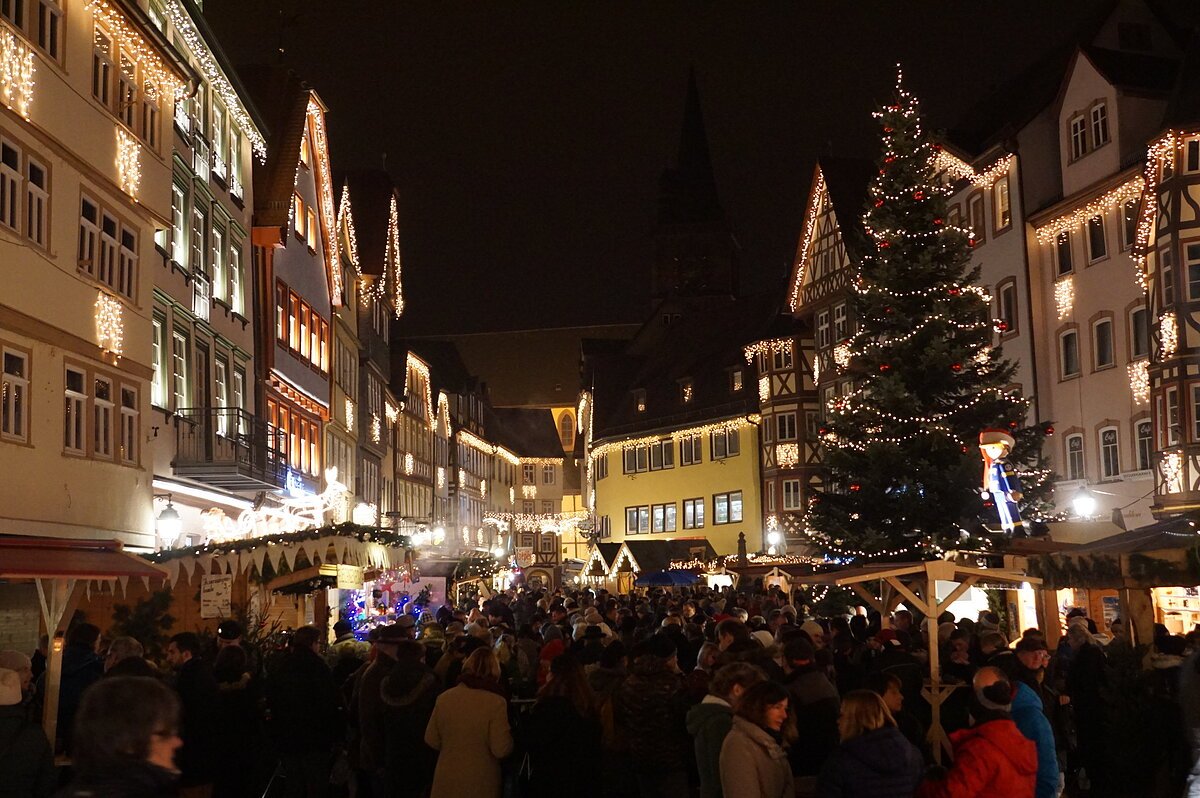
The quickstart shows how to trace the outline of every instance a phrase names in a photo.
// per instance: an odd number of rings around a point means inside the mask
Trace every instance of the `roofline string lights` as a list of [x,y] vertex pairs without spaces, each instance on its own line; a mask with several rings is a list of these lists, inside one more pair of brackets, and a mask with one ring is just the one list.
[[756,356],[761,354],[772,355],[776,353],[789,352],[793,351],[793,339],[785,337],[755,342],[744,347],[743,351],[747,364],[752,364]]
[[1174,167],[1178,135],[1175,131],[1169,131],[1148,147],[1144,170],[1144,187],[1132,256],[1139,285],[1143,291],[1148,290],[1147,281],[1147,258],[1151,245],[1157,214],[1159,176],[1166,170]]
[[974,185],[981,188],[991,188],[1001,177],[1006,176],[1015,158],[1014,154],[1007,154],[981,171],[977,171],[967,163],[943,148],[935,157],[934,166],[935,171],[945,171],[954,178],[968,180]]
[[113,37],[118,48],[130,56],[143,72],[148,82],[165,95],[177,100],[184,96],[186,84],[139,31],[128,22],[123,12],[107,0],[89,0],[86,7],[93,12],[94,19]]
[[315,158],[317,168],[316,179],[317,188],[320,195],[322,233],[327,254],[332,294],[340,302],[343,292],[340,258],[340,250],[334,228],[336,217],[334,212],[332,182],[329,161],[328,143],[325,129],[323,112],[314,98],[310,94],[306,114],[313,131]]
[[790,309],[794,312],[800,308],[800,292],[803,281],[805,265],[812,245],[816,235],[816,225],[826,190],[824,175],[818,167],[816,181],[813,188],[805,218],[804,231],[801,237],[801,246],[795,266],[796,276],[792,286],[789,302]]
[[168,0],[164,7],[167,17],[191,51],[211,89],[222,101],[229,115],[250,143],[259,163],[265,163],[267,152],[265,137],[258,128],[243,102],[190,17],[180,0]]
[[1060,234],[1082,229],[1090,220],[1103,216],[1110,208],[1119,207],[1128,202],[1140,199],[1147,184],[1146,177],[1136,176],[1079,207],[1049,221],[1036,229],[1037,240],[1042,244],[1052,244]]
[[660,434],[604,443],[589,452],[589,460],[595,460],[614,451],[622,451],[659,442],[668,436],[674,441],[698,435],[739,430],[744,428],[758,425],[761,420],[760,414],[751,414],[717,422],[667,432]]
[[[405,393],[407,397],[412,397],[412,387],[408,383],[408,375],[415,371],[424,379],[424,397],[426,413],[430,429],[436,428],[436,421],[431,389],[431,377],[429,367],[410,351],[406,358],[406,376]],[[438,410],[440,410],[442,393],[439,398]]]
[[390,266],[392,283],[392,300],[394,316],[399,319],[403,312],[405,306],[402,288],[401,275],[401,262],[398,226],[398,209],[395,194],[391,192],[389,207],[389,215],[386,247],[384,284],[387,279],[387,272]]
[[35,67],[35,60],[32,48],[13,32],[6,27],[0,26],[0,95],[6,107],[17,112],[24,118],[29,120],[29,109],[33,98]]

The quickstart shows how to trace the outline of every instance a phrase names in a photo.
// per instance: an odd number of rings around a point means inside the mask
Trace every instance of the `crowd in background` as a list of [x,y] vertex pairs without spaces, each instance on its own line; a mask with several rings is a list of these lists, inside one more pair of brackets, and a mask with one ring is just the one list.
[[[1101,630],[1082,610],[1072,610],[1053,654],[1036,628],[1010,641],[990,610],[971,618],[922,619],[903,608],[887,616],[859,608],[819,619],[795,596],[773,590],[684,589],[615,595],[600,591],[513,591],[400,618],[361,640],[344,620],[335,624],[333,643],[316,626],[297,628],[266,651],[245,645],[238,622],[223,622],[211,647],[192,631],[171,636],[162,663],[151,663],[135,638],[102,639],[99,628],[84,622],[70,628],[63,653],[58,734],[53,750],[39,724],[45,653],[0,652],[0,797],[89,796],[455,796],[681,796],[761,798],[802,795],[854,798],[1095,795],[1200,795],[1189,742],[1200,745],[1200,636],[1174,636],[1159,626],[1151,646],[1135,647],[1119,622]],[[935,766],[931,705],[923,696],[932,646],[937,646],[947,695],[939,713],[952,754]],[[54,769],[54,749],[71,760],[67,779]],[[1128,787],[1129,758],[1137,759],[1137,787]],[[1139,675],[1135,684],[1119,665],[1135,660]]]

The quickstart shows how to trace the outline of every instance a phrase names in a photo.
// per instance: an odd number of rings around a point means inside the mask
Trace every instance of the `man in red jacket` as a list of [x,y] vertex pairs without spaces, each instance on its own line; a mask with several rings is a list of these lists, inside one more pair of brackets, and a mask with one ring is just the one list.
[[973,727],[952,733],[950,737],[954,751],[954,762],[944,778],[927,780],[918,791],[918,798],[1034,798],[1038,765],[1036,748],[1033,742],[1023,736],[1010,717],[1013,686],[999,669],[989,666],[979,669],[973,681],[976,703],[972,711],[975,721]]

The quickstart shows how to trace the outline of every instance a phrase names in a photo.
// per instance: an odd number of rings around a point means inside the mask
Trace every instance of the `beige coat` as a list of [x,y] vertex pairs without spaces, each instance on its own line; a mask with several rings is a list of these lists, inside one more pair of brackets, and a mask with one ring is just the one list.
[[434,779],[431,798],[497,798],[501,791],[501,772],[500,761],[512,752],[513,742],[507,715],[507,703],[504,698],[490,691],[472,688],[459,684],[439,696],[425,733],[425,742],[439,753]]
[[784,750],[765,730],[741,717],[734,716],[733,725],[722,746],[719,760],[722,791],[724,798],[790,798],[796,793],[789,762]]

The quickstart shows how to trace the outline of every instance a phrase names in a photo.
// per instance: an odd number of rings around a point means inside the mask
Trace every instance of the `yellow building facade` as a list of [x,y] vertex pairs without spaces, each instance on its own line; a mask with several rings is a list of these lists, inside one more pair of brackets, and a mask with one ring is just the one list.
[[599,541],[618,543],[628,540],[661,540],[705,537],[718,554],[737,554],[739,536],[744,533],[752,552],[762,536],[762,519],[758,416],[742,415],[694,427],[684,427],[654,436],[594,441],[590,449],[590,485],[594,493],[594,522]]

